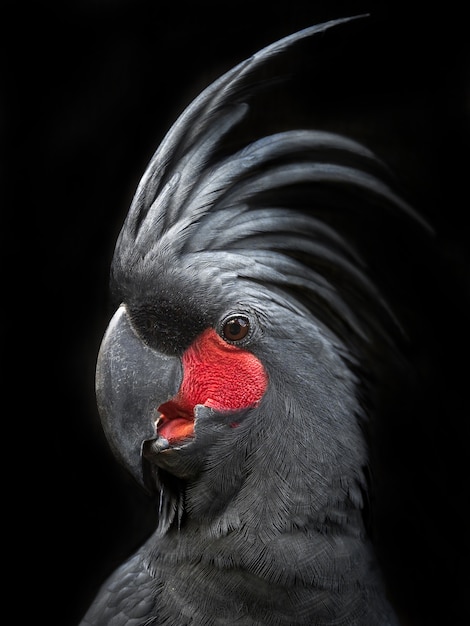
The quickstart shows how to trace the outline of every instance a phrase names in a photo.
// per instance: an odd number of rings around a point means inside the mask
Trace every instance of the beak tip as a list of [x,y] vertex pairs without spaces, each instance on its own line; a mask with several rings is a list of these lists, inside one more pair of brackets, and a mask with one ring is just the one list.
[[103,338],[98,355],[96,370],[96,394],[98,409],[104,433],[113,452],[118,460],[131,474],[140,486],[148,493],[154,492],[152,474],[145,457],[145,451],[149,442],[158,442],[162,450],[165,444],[163,438],[156,438],[155,425],[155,409],[173,392],[175,383],[175,358],[162,355],[149,347],[137,336],[128,319],[125,306],[121,305],[116,312],[110,322]]

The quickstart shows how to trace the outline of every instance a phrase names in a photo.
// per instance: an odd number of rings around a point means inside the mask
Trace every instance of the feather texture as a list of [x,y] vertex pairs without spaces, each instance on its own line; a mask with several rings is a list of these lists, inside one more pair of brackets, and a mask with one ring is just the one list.
[[[154,155],[140,183],[116,245],[112,268],[113,287],[123,305],[128,327],[120,328],[115,341],[121,342],[132,328],[134,351],[137,336],[155,354],[179,360],[208,327],[223,338],[224,322],[234,314],[251,328],[240,348],[250,350],[264,368],[269,385],[260,402],[233,413],[213,410],[209,401],[194,408],[194,438],[173,446],[160,437],[138,444],[144,450],[154,486],[160,491],[160,525],[136,557],[115,574],[82,624],[118,626],[124,617],[135,624],[284,626],[397,625],[397,620],[387,600],[363,517],[368,451],[363,429],[369,413],[363,390],[388,360],[399,360],[400,342],[406,336],[392,299],[396,283],[389,260],[396,245],[405,252],[408,241],[430,236],[431,228],[395,190],[393,176],[379,158],[358,142],[331,132],[296,128],[244,140],[252,102],[258,90],[270,86],[257,75],[298,42],[356,18],[345,18],[300,31],[260,51],[209,86],[180,116]],[[149,394],[149,401],[138,401],[152,415],[172,395],[161,381],[137,381],[121,363],[116,364],[104,347],[101,359],[118,371],[119,394],[128,384],[129,399],[123,404],[131,415],[137,393]],[[102,403],[111,414],[117,404]]]

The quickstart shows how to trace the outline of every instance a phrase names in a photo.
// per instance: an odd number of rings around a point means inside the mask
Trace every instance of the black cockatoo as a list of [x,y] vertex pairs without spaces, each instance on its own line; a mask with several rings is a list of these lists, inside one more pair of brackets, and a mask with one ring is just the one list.
[[[256,124],[250,125],[251,100],[281,76],[269,70],[288,50],[356,19],[346,18],[307,28],[266,47],[222,76],[197,97],[168,132],[144,174],[117,242],[111,270],[112,291],[120,303],[102,341],[97,366],[97,399],[105,433],[116,456],[148,491],[159,494],[159,525],[145,544],[106,581],[80,624],[96,626],[152,625],[391,626],[399,623],[389,600],[366,524],[369,480],[368,426],[384,403],[381,393],[393,375],[407,367],[400,347],[407,341],[401,310],[394,309],[394,297],[403,287],[398,272],[410,272],[407,253],[415,239],[430,236],[427,224],[394,189],[393,177],[379,158],[359,141],[325,130],[286,128],[256,137]],[[389,261],[391,247],[400,251],[401,264]]]

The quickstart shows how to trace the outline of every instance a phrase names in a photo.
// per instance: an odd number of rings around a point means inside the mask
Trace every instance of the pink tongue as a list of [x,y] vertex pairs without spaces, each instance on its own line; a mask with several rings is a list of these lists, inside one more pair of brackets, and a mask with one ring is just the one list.
[[194,436],[194,422],[192,421],[180,418],[175,418],[177,419],[165,420],[158,427],[158,431],[159,435],[165,438],[171,443],[175,441]]
[[262,364],[252,353],[225,342],[210,328],[204,331],[185,352],[183,356],[183,380],[180,388],[175,397],[159,407],[162,418],[158,426],[158,433],[170,442],[192,436],[194,432],[194,407],[198,404],[204,404],[218,410],[236,410],[256,405],[264,394],[267,384],[267,377]]
[[194,418],[192,409],[185,409],[183,399],[180,397],[181,389],[174,398],[159,406],[158,410],[161,414],[161,419],[158,425],[158,434],[164,437],[170,442],[188,437],[193,436],[194,432]]

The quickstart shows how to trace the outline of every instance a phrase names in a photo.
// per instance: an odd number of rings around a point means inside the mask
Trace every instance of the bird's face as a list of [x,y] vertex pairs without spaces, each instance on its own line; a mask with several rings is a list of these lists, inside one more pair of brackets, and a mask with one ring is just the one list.
[[[170,272],[160,271],[156,281],[157,289],[144,285],[137,277],[138,290],[126,295],[110,323],[100,349],[97,368],[97,389],[98,405],[106,434],[116,455],[141,483],[143,479],[142,454],[158,464],[174,461],[176,451],[184,458],[195,453],[194,449],[208,446],[206,439],[238,427],[241,412],[249,412],[258,406],[268,387],[268,374],[262,360],[252,351],[260,348],[266,325],[260,300],[253,306],[249,298],[240,297],[235,284],[228,276],[203,275],[186,266],[178,272],[173,266]],[[193,471],[185,468],[173,472],[185,474]]]
[[[265,365],[253,350],[260,342],[264,333],[263,315],[258,301],[256,308],[246,302],[242,304],[232,294],[223,305],[208,307],[208,300],[200,307],[194,302],[205,298],[188,298],[188,290],[185,286],[171,296],[146,298],[139,297],[137,305],[131,301],[121,304],[110,322],[99,352],[96,377],[98,404],[105,432],[116,455],[140,482],[144,481],[143,456],[179,475],[187,475],[197,470],[197,460],[215,436],[238,429],[241,418],[258,407],[269,385],[269,378]],[[200,295],[202,287],[200,281],[195,280],[188,287]],[[232,290],[226,284],[218,300]],[[183,459],[181,469],[174,465],[177,458]],[[173,291],[178,282],[172,275]]]
[[116,455],[140,483],[155,489],[155,472],[159,468],[183,478],[196,476],[207,462],[231,447],[256,445],[250,439],[259,439],[260,431],[266,444],[271,438],[275,447],[280,440],[322,441],[322,431],[338,429],[337,423],[328,424],[331,415],[337,414],[332,390],[346,402],[338,381],[345,380],[345,367],[331,346],[331,340],[306,312],[260,286],[239,289],[236,281],[227,278],[204,285],[200,277],[187,286],[172,275],[173,289],[180,283],[181,287],[171,298],[165,288],[165,297],[142,298],[141,293],[136,306],[131,297],[119,307],[108,327],[98,356],[97,379],[98,404],[105,432]]

